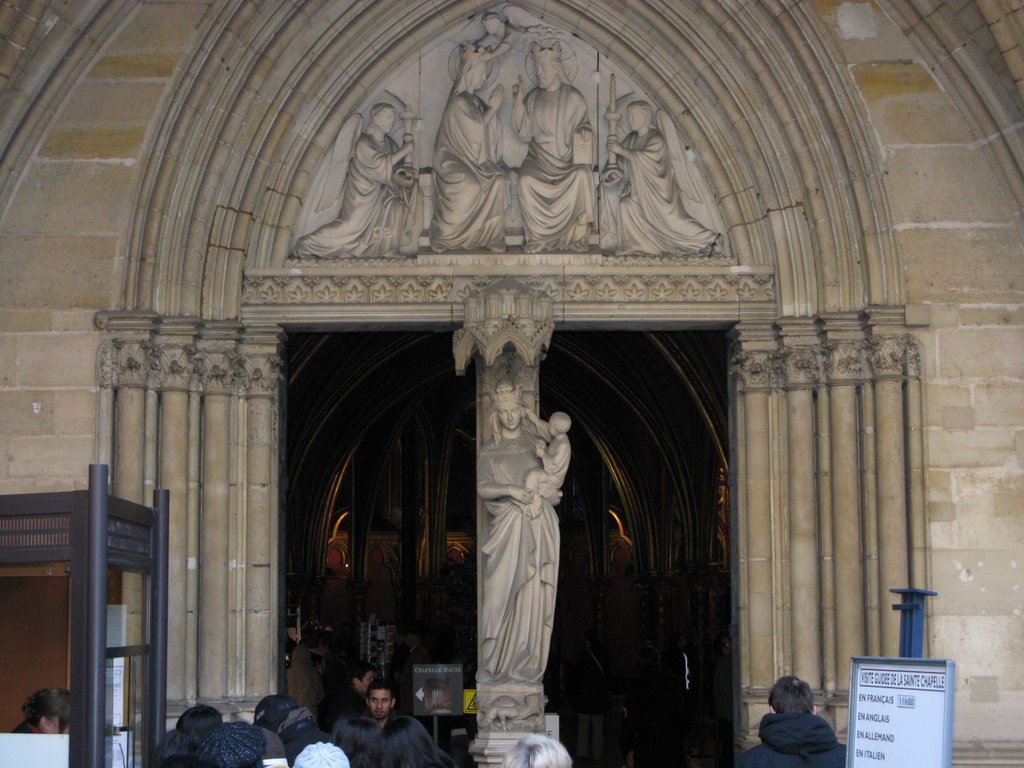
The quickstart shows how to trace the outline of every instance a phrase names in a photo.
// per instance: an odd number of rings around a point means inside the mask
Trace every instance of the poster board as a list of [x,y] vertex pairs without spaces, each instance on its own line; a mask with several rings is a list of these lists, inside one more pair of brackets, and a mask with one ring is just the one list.
[[461,715],[464,705],[462,668],[461,664],[415,664],[413,668],[413,714],[417,716]]
[[933,768],[949,768],[952,764],[953,702],[955,686],[954,662],[950,660],[873,657],[854,657],[851,661],[851,680],[847,742],[847,768],[872,768],[918,766]]

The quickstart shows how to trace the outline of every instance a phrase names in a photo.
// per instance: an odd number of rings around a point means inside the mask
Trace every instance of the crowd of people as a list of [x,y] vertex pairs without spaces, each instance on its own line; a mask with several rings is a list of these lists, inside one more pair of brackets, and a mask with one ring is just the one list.
[[[208,705],[198,705],[185,711],[160,745],[157,754],[158,768],[269,768],[273,766],[287,766],[291,768],[457,768],[452,758],[437,746],[432,736],[414,716],[389,714],[381,719],[370,706],[362,716],[343,716],[336,721],[330,734],[319,729],[311,712],[289,696],[276,694],[264,698],[256,707],[252,724],[241,720],[224,722],[221,713]],[[521,740],[504,758],[504,768],[571,768],[572,762],[567,751],[558,741],[539,735],[531,735]]]
[[[311,631],[291,650],[286,693],[267,695],[255,706],[251,724],[233,714],[228,722],[218,709],[202,703],[184,711],[156,748],[156,768],[457,768],[470,764],[468,753],[444,751],[412,712],[411,670],[414,663],[430,663],[425,627],[404,629],[396,677],[381,676],[379,668],[363,660],[349,661],[344,650],[333,646],[329,632]],[[690,734],[684,724],[703,720],[694,710],[695,670],[684,636],[676,635],[663,653],[651,645],[640,647],[640,669],[628,689],[623,714],[620,748],[628,768],[655,768],[668,764],[688,765]],[[769,691],[769,711],[759,723],[760,745],[738,756],[737,768],[843,768],[846,752],[828,721],[818,716],[811,687],[797,678],[785,675]],[[611,706],[604,653],[595,632],[589,631],[569,682],[571,708],[577,713],[576,758],[581,763],[603,761],[603,718]],[[731,641],[725,636],[719,640],[712,688],[716,726],[715,765],[724,768],[733,765]],[[32,692],[21,708],[25,718],[12,732],[25,734],[67,734],[70,726],[70,694],[65,688],[51,687]],[[535,735],[524,739],[505,755],[504,768],[572,768],[572,757],[558,741]]]

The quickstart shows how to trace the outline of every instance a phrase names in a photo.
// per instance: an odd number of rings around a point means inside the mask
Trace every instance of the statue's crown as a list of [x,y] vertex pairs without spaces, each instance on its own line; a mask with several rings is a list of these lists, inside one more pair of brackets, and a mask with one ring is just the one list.
[[521,402],[521,387],[514,387],[511,383],[503,382],[496,386],[491,394],[491,400],[494,405]]

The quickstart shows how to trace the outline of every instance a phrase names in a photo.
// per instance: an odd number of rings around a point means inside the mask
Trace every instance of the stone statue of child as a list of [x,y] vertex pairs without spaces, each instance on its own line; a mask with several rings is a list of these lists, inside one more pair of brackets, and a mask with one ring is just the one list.
[[531,518],[537,517],[541,512],[542,504],[545,499],[553,505],[562,497],[561,489],[571,459],[571,446],[567,434],[571,426],[571,418],[565,412],[554,412],[547,423],[539,419],[530,412],[528,417],[544,439],[536,441],[536,456],[541,459],[543,467],[529,470],[525,476],[524,487],[534,495],[524,511]]

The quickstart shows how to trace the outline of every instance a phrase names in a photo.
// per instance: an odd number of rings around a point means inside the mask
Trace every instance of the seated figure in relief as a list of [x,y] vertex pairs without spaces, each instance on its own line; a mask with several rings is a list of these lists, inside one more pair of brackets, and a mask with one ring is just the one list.
[[[627,117],[631,131],[620,143],[609,140],[608,150],[618,157],[625,172],[625,181],[620,192],[619,205],[619,244],[615,255],[707,255],[714,247],[718,234],[706,228],[689,215],[684,206],[684,198],[672,165],[686,161],[684,157],[673,158],[669,140],[674,137],[674,126],[666,122],[669,118],[659,114],[659,127],[653,126],[651,105],[645,101],[633,101],[627,108]],[[682,155],[682,147],[678,146],[677,154]]]
[[430,229],[431,248],[436,251],[481,248],[497,252],[504,251],[504,212],[508,204],[508,171],[501,159],[501,124],[496,116],[504,95],[503,86],[494,87],[485,103],[475,92],[486,81],[488,61],[501,53],[486,50],[473,43],[464,43],[460,48],[460,64],[457,78],[438,127],[433,151],[433,214]]
[[340,210],[335,220],[300,238],[295,247],[296,257],[376,257],[415,253],[420,226],[420,202],[418,186],[403,162],[414,151],[414,143],[409,139],[400,148],[389,133],[396,123],[397,110],[389,103],[377,103],[370,111],[368,129],[355,140],[347,165],[347,171],[342,190]]
[[548,49],[535,42],[531,49],[539,84],[527,93],[521,76],[513,89],[512,124],[519,136],[530,141],[527,154],[519,170],[517,185],[525,236],[524,248],[528,252],[547,250],[586,251],[595,219],[595,187],[593,175],[593,134],[584,97],[569,81],[563,66],[561,45],[557,42]]

